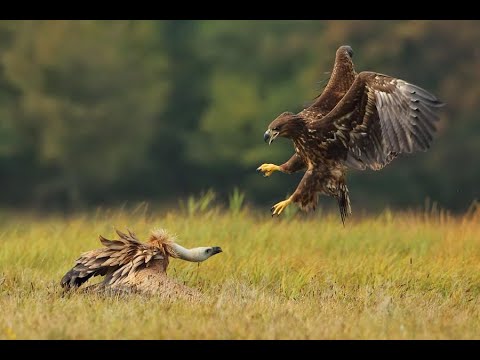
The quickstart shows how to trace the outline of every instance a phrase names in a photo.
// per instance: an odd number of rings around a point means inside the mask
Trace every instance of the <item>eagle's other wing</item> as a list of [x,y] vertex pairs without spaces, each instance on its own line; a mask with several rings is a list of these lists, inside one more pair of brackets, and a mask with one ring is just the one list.
[[323,91],[310,106],[301,112],[301,113],[307,121],[320,118],[324,116],[330,112],[344,96],[350,88],[354,81],[357,74],[356,74],[352,60],[352,50],[350,46],[341,46],[337,50],[333,69],[329,80]]
[[328,149],[341,155],[346,165],[350,167],[363,170],[367,167],[376,170],[383,168],[399,154],[427,150],[431,144],[439,117],[438,112],[439,108],[444,105],[434,95],[419,87],[402,80],[385,75],[372,72],[361,72],[356,79],[347,93],[334,109],[322,119],[317,120],[310,125],[321,133]]
[[90,278],[99,275],[107,275],[105,281],[105,285],[113,285],[119,283],[131,273],[145,267],[147,267],[154,261],[168,258],[162,249],[147,243],[142,243],[136,238],[135,234],[129,231],[128,235],[116,230],[119,236],[119,240],[108,240],[100,236],[100,241],[105,247],[84,253],[76,262],[75,266],[65,274],[61,281],[62,287],[68,288],[81,285]]

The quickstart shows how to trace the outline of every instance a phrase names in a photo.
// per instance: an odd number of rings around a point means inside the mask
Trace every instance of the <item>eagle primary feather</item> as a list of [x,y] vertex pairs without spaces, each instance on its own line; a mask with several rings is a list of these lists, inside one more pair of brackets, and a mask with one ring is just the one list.
[[315,209],[318,195],[323,193],[337,198],[342,222],[352,213],[345,176],[348,168],[380,170],[400,154],[426,150],[430,147],[439,117],[438,110],[443,104],[433,95],[421,87],[396,78],[378,73],[365,71],[357,74],[352,63],[353,50],[348,46],[341,46],[336,53],[334,68],[329,82],[322,93],[311,106],[296,114],[285,112],[278,116],[269,126],[264,136],[265,141],[272,142],[278,136],[289,138],[294,142],[295,154],[283,165],[263,164],[257,169],[268,176],[275,171],[290,173],[306,169],[305,174],[292,196],[272,207],[273,215],[281,213],[286,206],[293,202],[306,211]]

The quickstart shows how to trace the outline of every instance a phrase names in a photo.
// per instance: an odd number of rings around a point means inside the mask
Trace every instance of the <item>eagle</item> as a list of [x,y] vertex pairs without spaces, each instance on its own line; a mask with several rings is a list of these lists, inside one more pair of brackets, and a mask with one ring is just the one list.
[[178,294],[183,294],[189,297],[194,297],[198,294],[193,290],[168,278],[166,272],[170,257],[193,262],[201,262],[222,251],[221,247],[216,246],[210,247],[199,247],[187,249],[176,243],[175,237],[169,235],[165,228],[152,231],[148,242],[144,243],[140,241],[132,231],[128,230],[128,234],[116,230],[119,237],[117,240],[109,240],[100,235],[99,238],[104,247],[83,253],[76,261],[75,265],[62,278],[60,284],[66,290],[78,287],[94,276],[104,276],[103,282],[89,286],[86,290],[95,292],[106,291],[133,292],[165,295]]
[[288,174],[304,170],[305,173],[293,194],[285,200],[276,204],[271,208],[272,216],[279,215],[289,204],[294,203],[307,212],[316,208],[319,194],[336,197],[338,203],[342,224],[351,213],[351,207],[346,180],[347,169],[363,170],[367,169],[380,170],[400,154],[426,150],[430,147],[439,117],[439,110],[444,104],[428,91],[418,86],[403,80],[376,72],[364,71],[356,74],[352,60],[354,52],[350,46],[344,45],[337,48],[334,66],[329,80],[323,91],[310,106],[297,113],[284,112],[271,122],[264,134],[264,140],[270,145],[278,136],[293,140],[295,152],[289,160],[281,165],[266,163],[256,169],[267,177],[276,171]]

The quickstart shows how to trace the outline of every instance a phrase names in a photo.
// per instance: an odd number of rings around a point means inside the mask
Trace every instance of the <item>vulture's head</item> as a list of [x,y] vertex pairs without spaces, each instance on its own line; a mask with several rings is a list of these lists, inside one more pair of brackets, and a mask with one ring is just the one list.
[[194,257],[196,260],[196,262],[201,262],[208,259],[209,258],[214,255],[221,253],[222,251],[221,247],[217,246],[212,246],[214,247],[199,247],[191,249],[191,251],[195,254]]
[[264,134],[264,140],[270,145],[278,136],[292,139],[296,137],[301,133],[304,128],[305,123],[302,117],[297,114],[290,112],[285,112],[280,115],[273,121],[269,125],[267,130]]

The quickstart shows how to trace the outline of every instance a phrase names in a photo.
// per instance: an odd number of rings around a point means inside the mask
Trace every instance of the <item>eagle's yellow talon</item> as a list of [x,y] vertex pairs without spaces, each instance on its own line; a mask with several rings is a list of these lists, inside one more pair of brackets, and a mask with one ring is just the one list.
[[257,168],[257,171],[262,172],[264,173],[264,177],[268,177],[269,176],[275,171],[280,171],[280,166],[273,164],[263,164]]
[[272,217],[274,215],[280,215],[281,212],[292,202],[291,198],[287,198],[289,199],[280,202],[276,204],[271,208],[272,213]]

